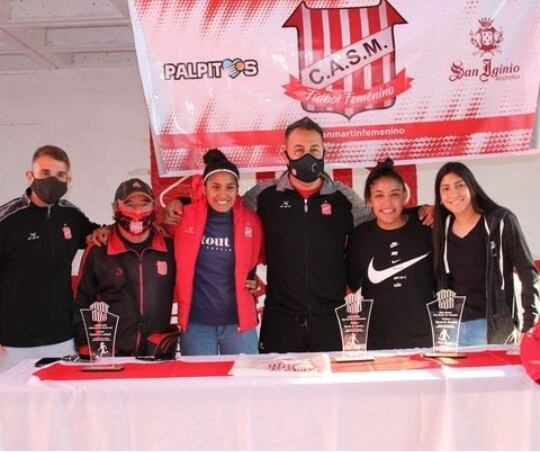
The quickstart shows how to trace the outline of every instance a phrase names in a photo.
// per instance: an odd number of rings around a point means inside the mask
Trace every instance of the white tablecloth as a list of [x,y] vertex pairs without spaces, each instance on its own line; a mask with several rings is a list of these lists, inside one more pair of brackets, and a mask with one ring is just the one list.
[[521,366],[375,372],[341,373],[318,377],[226,377],[73,381],[41,381],[32,376],[34,361],[25,361],[0,377],[0,449],[256,449],[260,450],[301,449],[492,449],[497,450],[540,449],[540,387],[530,380]]

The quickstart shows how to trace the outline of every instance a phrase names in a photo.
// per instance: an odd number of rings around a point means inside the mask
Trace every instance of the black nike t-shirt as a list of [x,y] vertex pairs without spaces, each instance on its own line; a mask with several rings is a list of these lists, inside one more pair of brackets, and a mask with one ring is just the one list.
[[400,228],[390,231],[381,229],[374,220],[357,227],[349,239],[347,254],[350,287],[355,290],[361,287],[364,298],[374,300],[368,335],[368,350],[385,349],[427,347],[432,345],[431,328],[426,304],[434,299],[435,284],[432,265],[431,229],[422,225],[415,215],[410,215],[406,224]]
[[464,321],[486,318],[486,267],[487,263],[486,252],[487,233],[485,229],[483,216],[465,237],[461,238],[450,231],[448,235],[448,261],[450,270],[449,285],[457,294],[466,296],[462,319]]

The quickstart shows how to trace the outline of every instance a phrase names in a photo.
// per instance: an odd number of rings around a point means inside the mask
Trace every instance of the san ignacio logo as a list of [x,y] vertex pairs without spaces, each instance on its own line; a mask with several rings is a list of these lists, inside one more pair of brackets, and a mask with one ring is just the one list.
[[501,46],[503,42],[503,30],[494,26],[492,18],[482,18],[478,20],[480,26],[475,30],[471,30],[470,35],[470,43],[474,46],[473,56],[480,56],[482,59],[480,65],[472,66],[466,66],[464,62],[460,60],[455,61],[451,64],[449,80],[453,82],[458,80],[467,79],[478,79],[483,82],[494,80],[500,81],[520,79],[520,66],[511,62],[507,63],[494,63],[493,58],[497,55],[502,53]]
[[309,112],[330,112],[340,114],[350,118],[363,111],[393,107],[396,97],[410,88],[412,79],[407,77],[403,68],[396,76],[396,56],[393,26],[408,23],[386,0],[382,0],[380,4],[372,7],[310,9],[303,1],[282,26],[296,28],[297,33],[299,76],[291,75],[288,83],[284,86],[286,95],[300,102],[303,109]]

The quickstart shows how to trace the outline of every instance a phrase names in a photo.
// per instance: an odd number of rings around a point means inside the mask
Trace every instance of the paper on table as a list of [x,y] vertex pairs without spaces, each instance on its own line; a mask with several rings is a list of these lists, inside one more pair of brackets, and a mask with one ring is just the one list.
[[320,353],[305,357],[299,357],[292,355],[281,354],[279,355],[267,355],[269,357],[241,355],[235,360],[234,364],[228,375],[241,376],[253,376],[257,375],[264,376],[274,376],[278,375],[289,376],[314,376],[323,375],[331,373],[330,357],[326,354]]

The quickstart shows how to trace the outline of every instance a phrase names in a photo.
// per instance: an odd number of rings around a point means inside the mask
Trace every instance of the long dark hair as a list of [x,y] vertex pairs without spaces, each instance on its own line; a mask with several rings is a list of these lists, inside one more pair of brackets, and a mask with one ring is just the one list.
[[370,173],[367,178],[365,183],[364,194],[364,199],[366,203],[367,203],[371,195],[371,187],[378,179],[383,178],[387,178],[392,179],[399,183],[402,187],[405,193],[407,193],[407,188],[403,178],[395,169],[393,160],[390,158],[388,158],[382,162],[378,162],[374,169]]
[[470,192],[472,205],[475,212],[482,214],[489,214],[499,207],[484,191],[469,168],[462,163],[458,162],[448,162],[441,167],[438,172],[435,179],[435,197],[434,216],[433,247],[435,268],[436,274],[440,274],[441,258],[444,239],[445,220],[452,213],[442,205],[440,191],[441,180],[448,174],[454,174],[462,179]]

